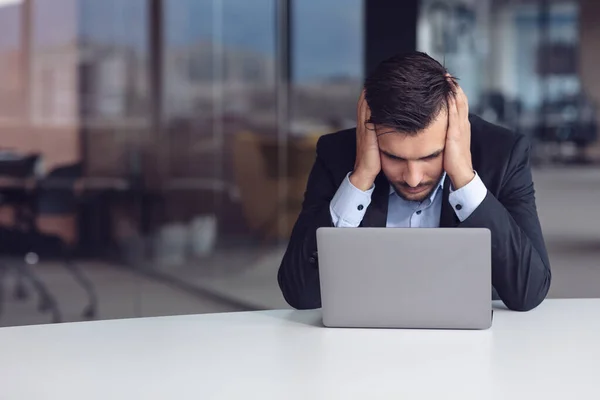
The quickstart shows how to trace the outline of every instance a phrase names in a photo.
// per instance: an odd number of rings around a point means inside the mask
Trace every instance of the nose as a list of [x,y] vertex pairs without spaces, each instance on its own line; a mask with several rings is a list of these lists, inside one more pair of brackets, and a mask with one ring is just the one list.
[[409,186],[414,187],[418,186],[422,182],[423,174],[420,167],[417,162],[408,161],[404,173],[403,179]]

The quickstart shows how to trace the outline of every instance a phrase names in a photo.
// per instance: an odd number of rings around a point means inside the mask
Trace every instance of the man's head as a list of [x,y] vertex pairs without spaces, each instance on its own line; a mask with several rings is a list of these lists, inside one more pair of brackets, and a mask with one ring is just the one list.
[[366,80],[365,85],[366,100],[371,112],[370,123],[374,124],[380,149],[382,171],[400,196],[410,201],[421,201],[427,198],[436,188],[443,174],[443,155],[448,124],[447,103],[448,97],[454,90],[446,75],[447,71],[441,64],[424,53],[415,52],[395,56],[381,63]]

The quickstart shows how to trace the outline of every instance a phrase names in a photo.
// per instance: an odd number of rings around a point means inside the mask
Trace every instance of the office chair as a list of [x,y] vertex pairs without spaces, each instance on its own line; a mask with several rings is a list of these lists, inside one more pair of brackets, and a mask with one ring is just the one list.
[[[41,218],[48,217],[64,217],[76,214],[78,200],[75,191],[75,183],[82,175],[82,165],[79,163],[60,167],[53,170],[43,179],[39,181],[37,192],[36,214]],[[75,244],[59,234],[50,234],[42,232],[37,224],[34,227],[34,244],[32,252],[41,258],[53,256],[64,262],[64,266],[77,282],[85,291],[88,297],[88,303],[81,315],[88,320],[96,317],[98,306],[97,294],[92,283],[74,261],[75,255]]]
[[9,272],[14,272],[17,280],[14,293],[14,297],[19,300],[24,300],[28,298],[29,294],[26,289],[26,282],[30,283],[38,294],[39,298],[38,309],[41,312],[51,312],[52,316],[52,322],[57,323],[62,321],[62,317],[56,299],[50,292],[47,287],[37,276],[31,266],[37,262],[35,253],[30,251],[35,244],[35,239],[30,232],[26,232],[16,229],[0,228],[0,253],[3,255],[4,259],[0,266],[0,317],[1,315],[4,298],[4,282],[6,277]]
[[[52,296],[43,282],[38,279],[31,266],[37,264],[40,259],[56,258],[62,261],[65,268],[88,295],[88,304],[82,312],[82,316],[87,319],[96,318],[98,305],[97,296],[93,285],[74,262],[74,246],[58,234],[44,232],[39,229],[37,216],[58,216],[76,213],[77,201],[74,188],[76,181],[81,175],[81,164],[76,164],[57,168],[49,173],[46,177],[38,181],[34,191],[21,201],[27,205],[20,211],[16,229],[0,229],[0,252],[22,259],[23,263],[13,270],[17,273],[17,282],[13,296],[18,299],[26,299],[28,295],[24,283],[29,280],[40,296],[39,310],[43,312],[52,311],[52,323],[61,322],[62,318],[56,299]],[[8,271],[4,267],[4,275]]]
[[0,188],[0,206],[8,206],[14,210],[14,227],[0,227],[0,254],[6,257],[0,263],[0,313],[2,309],[2,303],[4,299],[4,279],[9,271],[14,271],[17,279],[14,293],[14,297],[19,300],[23,300],[29,297],[24,282],[29,281],[38,294],[39,298],[38,309],[43,312],[52,311],[52,322],[61,322],[61,316],[56,300],[42,281],[34,273],[27,262],[26,257],[29,253],[29,245],[31,238],[30,227],[34,221],[34,213],[33,208],[35,196],[35,188],[28,185],[35,177],[35,169],[39,159],[39,155],[30,155],[23,157],[15,155],[4,155],[0,161],[0,177],[8,180]]

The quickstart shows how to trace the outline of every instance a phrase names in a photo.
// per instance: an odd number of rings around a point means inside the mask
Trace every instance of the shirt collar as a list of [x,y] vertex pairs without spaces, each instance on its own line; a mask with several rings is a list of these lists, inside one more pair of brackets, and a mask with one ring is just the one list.
[[[432,192],[429,198],[429,201],[431,204],[434,200],[437,194],[441,190],[443,190],[443,186],[446,178],[446,172],[444,172],[442,176],[438,185],[437,189]],[[393,185],[390,184],[389,194],[390,196],[396,194],[396,192],[393,186]]]

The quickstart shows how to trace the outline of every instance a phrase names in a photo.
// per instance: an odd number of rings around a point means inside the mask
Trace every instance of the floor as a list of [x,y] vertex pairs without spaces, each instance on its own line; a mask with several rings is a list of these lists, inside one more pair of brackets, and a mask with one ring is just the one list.
[[[119,267],[94,262],[81,264],[97,291],[99,302],[99,312],[98,319],[109,319],[220,312],[238,311],[242,309],[223,302],[216,301],[207,296],[193,295],[183,290]],[[36,267],[38,275],[56,298],[61,310],[64,322],[79,321],[84,320],[81,314],[87,302],[85,293],[58,264],[41,264]],[[17,300],[13,297],[14,279],[9,276],[4,285],[6,291],[2,314],[0,314],[0,326],[10,326],[48,323],[51,319],[51,315],[40,313],[37,309],[37,296],[32,295],[25,301]]]
[[[282,308],[287,306],[279,293],[276,281],[276,272],[284,247],[253,247],[227,251],[196,264],[166,269],[149,269],[143,273],[96,262],[83,263],[82,267],[94,283],[100,299],[100,319],[124,318],[197,313],[222,312],[261,308]],[[574,168],[552,168],[537,169],[534,173],[539,213],[550,255],[553,272],[553,283],[549,297],[600,297],[600,193],[600,167]],[[81,311],[85,305],[85,294],[57,264],[41,264],[36,267],[40,277],[57,297],[65,321],[82,321]],[[13,285],[5,281],[6,294],[0,321],[0,326],[48,323],[50,317],[37,311],[34,299],[23,302],[14,299],[10,290]]]

